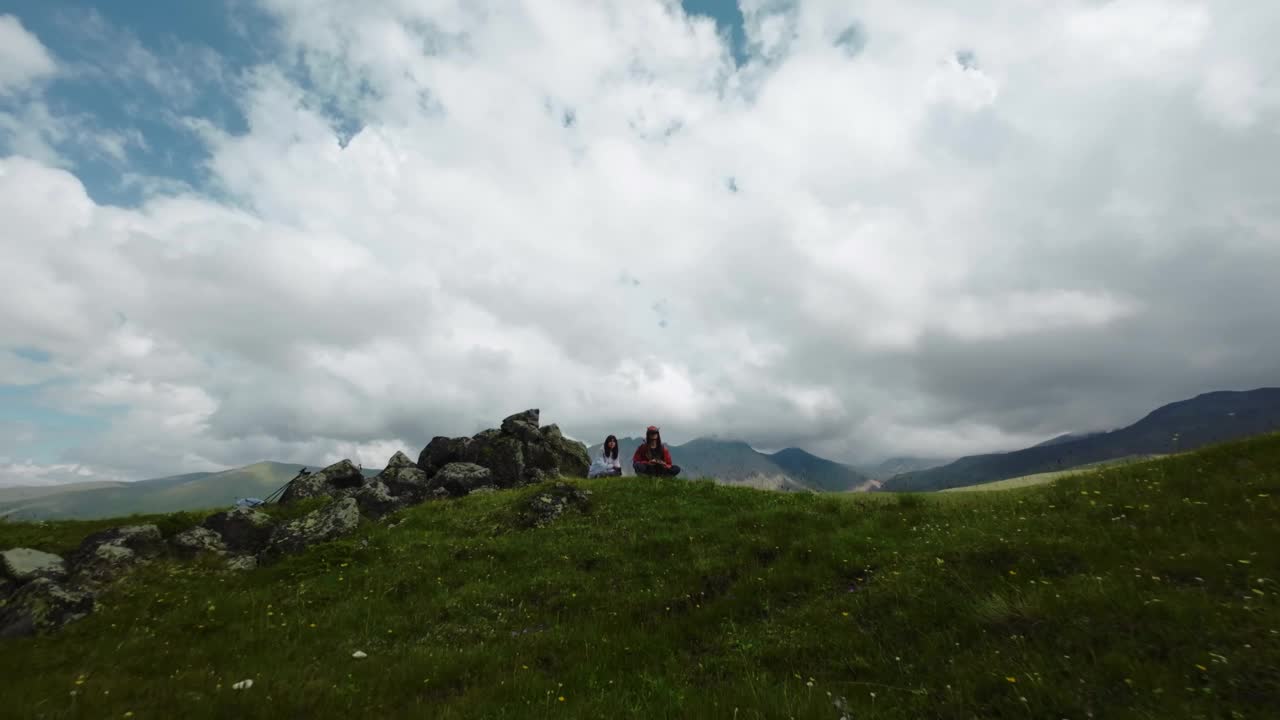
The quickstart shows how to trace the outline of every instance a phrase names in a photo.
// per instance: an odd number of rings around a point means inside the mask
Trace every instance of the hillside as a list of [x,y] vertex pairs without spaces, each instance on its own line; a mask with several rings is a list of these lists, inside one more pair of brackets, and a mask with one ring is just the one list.
[[965,486],[1047,472],[1055,472],[1093,463],[1131,456],[1168,454],[1198,448],[1208,444],[1280,430],[1280,388],[1263,388],[1258,390],[1237,392],[1226,391],[1203,394],[1191,399],[1164,405],[1126,428],[1036,446],[1013,452],[970,456],[940,467],[895,476],[885,482],[882,489],[888,491],[926,491]]
[[21,485],[0,487],[0,504],[32,500],[66,493],[120,486],[126,483],[113,481],[90,481],[86,482],[46,485]]
[[[87,519],[138,514],[162,513],[229,506],[239,497],[265,497],[295,476],[302,465],[271,462],[261,462],[249,466],[216,473],[201,472],[154,479],[0,503],[0,517],[13,520],[50,519]],[[378,470],[366,469],[364,474],[375,475]]]
[[[822,492],[832,491],[841,492],[856,489],[868,479],[851,467],[815,456],[799,448],[788,448],[772,454],[760,453],[744,442],[709,438],[699,438],[681,445],[668,445],[674,460],[682,469],[682,476],[689,478],[710,478],[722,483],[765,489]],[[619,442],[624,468],[624,476],[631,476],[630,457],[643,440],[635,438],[621,438]],[[601,446],[597,444],[588,450],[594,458]]]
[[[384,523],[364,523],[353,536],[239,575],[208,565],[156,563],[107,590],[99,611],[47,637],[0,640],[0,677],[22,678],[5,686],[5,710],[15,717],[349,718],[353,717],[512,718],[900,718],[1271,717],[1280,701],[1280,519],[1280,436],[1271,435],[1016,491],[928,495],[771,493],[681,480],[574,481],[593,492],[588,513],[569,513],[544,529],[522,529],[515,509],[542,486],[421,504]],[[108,522],[0,523],[0,548],[22,545],[63,553]],[[191,519],[161,519],[168,534]]]
[[906,457],[893,457],[873,465],[862,465],[856,466],[856,470],[872,480],[884,480],[899,474],[918,471],[940,466],[949,463],[952,459],[936,458]]

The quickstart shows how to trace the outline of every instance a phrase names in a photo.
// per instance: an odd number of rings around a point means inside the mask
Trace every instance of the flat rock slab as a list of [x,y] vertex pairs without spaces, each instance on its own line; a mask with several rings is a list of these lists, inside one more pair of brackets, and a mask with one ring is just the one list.
[[26,583],[38,578],[58,579],[68,574],[64,559],[57,555],[28,548],[14,548],[0,553],[0,572],[18,584]]

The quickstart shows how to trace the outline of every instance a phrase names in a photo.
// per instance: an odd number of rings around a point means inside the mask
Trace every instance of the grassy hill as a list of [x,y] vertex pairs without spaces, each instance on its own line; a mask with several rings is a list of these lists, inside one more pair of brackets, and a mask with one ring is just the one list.
[[899,475],[888,479],[881,488],[887,491],[929,491],[972,485],[1034,474],[1059,471],[1103,461],[1138,455],[1170,454],[1230,440],[1280,430],[1280,388],[1261,388],[1242,392],[1226,391],[1206,393],[1190,399],[1169,404],[1155,410],[1131,425],[1118,430],[1057,438],[1045,443],[1018,451],[965,457],[943,466]]
[[1135,456],[1133,457],[1101,462],[1061,471],[1041,473],[991,482],[952,488],[940,491],[944,493],[997,491],[1034,486],[1053,482],[1064,477],[1076,476],[1095,472],[1108,468],[1158,459],[1165,456]]
[[[402,513],[400,525],[367,524],[352,537],[241,575],[201,566],[158,563],[121,582],[104,596],[102,610],[48,637],[5,641],[0,652],[0,677],[22,679],[6,685],[4,709],[17,718],[111,717],[756,718],[1264,718],[1280,707],[1280,453],[1280,436],[1272,435],[1002,493],[827,495],[765,492],[704,482],[619,479],[576,482],[593,492],[593,509],[538,530],[519,529],[514,506],[538,487],[425,504]],[[0,546],[25,545],[63,552],[106,521],[0,524]],[[164,518],[167,533],[191,520]],[[232,684],[248,678],[253,688],[233,691]]]
[[[49,519],[87,519],[140,514],[160,513],[230,506],[238,497],[265,497],[295,476],[302,465],[272,462],[261,462],[240,468],[216,473],[201,472],[154,479],[0,503],[0,517],[14,520]],[[377,474],[377,470],[365,469],[367,475]]]
[[114,481],[90,481],[86,482],[46,485],[25,485],[0,487],[0,504],[12,503],[67,493],[121,486],[126,483]]

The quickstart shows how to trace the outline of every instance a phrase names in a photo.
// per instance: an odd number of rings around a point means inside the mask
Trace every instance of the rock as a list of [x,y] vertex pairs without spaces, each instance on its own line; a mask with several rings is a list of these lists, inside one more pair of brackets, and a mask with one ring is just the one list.
[[231,686],[233,690],[244,690],[252,688],[254,683],[253,679],[244,679],[246,680],[239,681],[235,683]]
[[251,555],[238,555],[227,559],[227,568],[234,571],[246,571],[256,569],[258,565],[258,561],[256,557]]
[[38,578],[60,579],[68,573],[64,560],[60,556],[28,548],[14,548],[0,553],[0,576],[6,576],[17,584],[22,584]]
[[333,539],[354,531],[358,525],[359,511],[356,499],[348,498],[336,502],[300,518],[276,527],[263,553],[267,557],[274,557],[285,554],[301,552],[311,545]]
[[523,502],[519,509],[520,523],[526,527],[544,527],[571,509],[587,512],[590,507],[590,493],[567,483],[560,482],[552,485],[542,492],[536,493]]
[[432,439],[419,455],[417,467],[429,477],[434,475],[439,469],[450,463],[466,460],[471,442],[471,438],[452,438],[437,436]]
[[[467,462],[487,468],[492,472],[494,484],[500,487],[508,488],[520,485],[524,481],[525,457],[522,443],[514,437],[500,436],[489,440],[473,441],[469,449]],[[433,476],[433,484],[437,484]]]
[[[397,452],[388,462],[385,468],[375,479],[385,485],[390,494],[403,498],[405,504],[420,502],[425,499],[429,489],[429,475],[402,452]],[[428,462],[432,462],[428,457]]]
[[202,526],[220,535],[227,549],[236,553],[256,553],[264,547],[271,535],[275,522],[269,515],[256,509],[245,507],[238,507],[206,517]]
[[384,470],[418,467],[407,455],[398,450],[386,464]]
[[493,474],[489,469],[473,463],[455,462],[444,466],[432,479],[432,484],[447,491],[450,496],[457,497],[466,495],[478,487],[491,484]]
[[0,575],[0,607],[2,607],[6,598],[18,589],[17,583],[2,575]]
[[470,495],[494,493],[498,491],[498,487],[491,485],[482,485],[484,486],[477,487],[471,490]]
[[539,423],[540,411],[536,409],[532,409],[509,416],[501,422],[501,432],[505,435],[527,442],[535,442],[541,439],[539,431]]
[[69,589],[48,578],[38,577],[19,588],[0,609],[0,638],[24,636],[48,632],[68,623],[86,616],[93,611],[95,602],[93,595],[87,591]]
[[90,582],[102,582],[111,580],[138,562],[154,557],[163,550],[164,544],[158,527],[154,525],[137,525],[113,528],[92,534],[84,539],[71,558],[75,576],[80,580]]
[[586,477],[590,466],[590,458],[586,447],[583,443],[564,438],[558,427],[553,424],[542,428],[541,434],[543,441],[541,458],[546,458],[547,465],[537,464],[538,468],[560,476],[579,477]]
[[[407,503],[405,499],[393,495],[387,485],[379,479],[375,480],[357,490],[353,496],[361,512],[376,519],[392,513],[404,507]],[[423,472],[413,468],[417,473]]]
[[363,659],[368,657],[367,653],[360,650],[356,650],[358,651],[353,652],[352,657],[355,659]]
[[343,490],[355,489],[364,484],[364,475],[350,460],[344,459],[317,472],[296,477],[281,496],[280,502],[284,504],[311,497],[334,496]]
[[450,497],[449,492],[442,487],[435,487],[429,494],[429,498],[440,500],[447,499]]
[[170,539],[170,543],[181,555],[194,556],[205,553],[221,555],[226,553],[227,547],[221,535],[214,531],[202,526],[195,526],[174,536]]

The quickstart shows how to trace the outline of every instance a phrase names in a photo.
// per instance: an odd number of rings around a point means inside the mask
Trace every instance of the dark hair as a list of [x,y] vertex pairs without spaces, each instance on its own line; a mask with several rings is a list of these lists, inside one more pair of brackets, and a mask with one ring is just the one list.
[[664,447],[659,429],[654,429],[646,431],[645,444],[647,447],[650,437],[657,437],[657,447],[660,448]]
[[[617,460],[619,450],[617,438],[613,435],[608,435],[603,444],[603,455],[608,458]],[[615,443],[611,451],[609,447],[609,443],[611,440]]]

